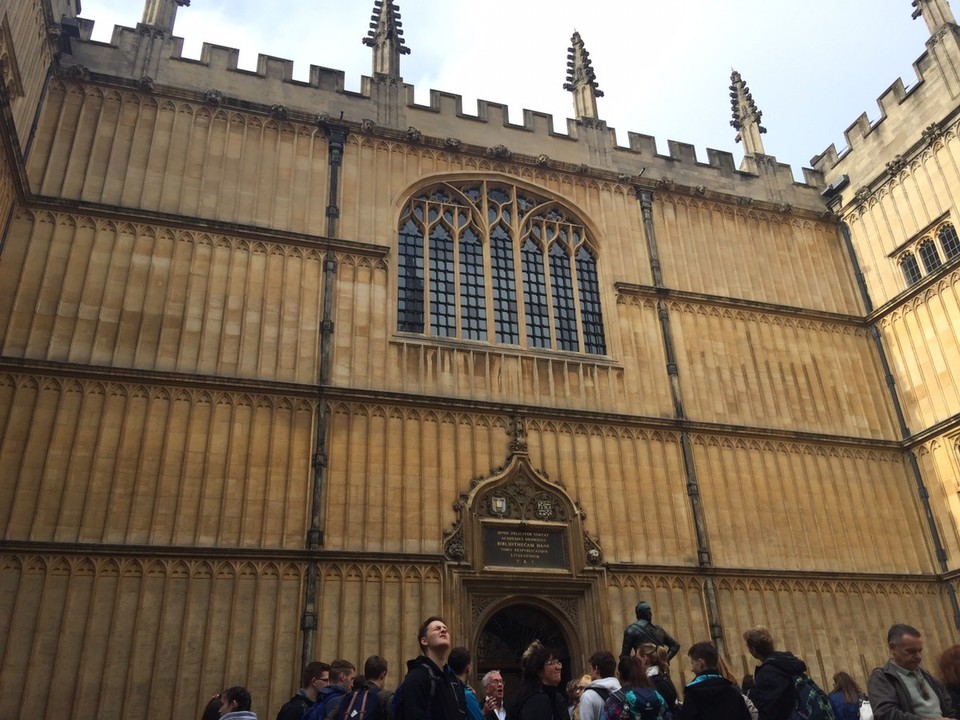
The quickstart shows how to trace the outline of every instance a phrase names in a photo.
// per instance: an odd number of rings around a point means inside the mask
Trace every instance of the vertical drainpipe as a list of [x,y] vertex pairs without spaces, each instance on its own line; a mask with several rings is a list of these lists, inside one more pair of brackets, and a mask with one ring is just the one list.
[[[334,252],[327,251],[324,263],[324,284],[322,300],[322,315],[318,348],[320,361],[315,419],[314,452],[312,458],[311,522],[307,537],[307,548],[312,551],[319,551],[324,542],[322,510],[323,491],[328,457],[326,448],[328,413],[324,393],[330,374],[330,347],[334,329],[333,308],[338,264]],[[348,132],[344,126],[321,126],[327,136],[329,161],[329,186],[326,213],[326,237],[337,238],[339,211],[338,201],[340,173],[345,142]],[[318,628],[317,601],[319,586],[319,563],[315,553],[309,561],[301,628],[303,632],[302,668],[314,659],[315,632]]]
[[[702,568],[711,568],[709,545],[690,435],[686,430],[681,430],[681,445],[687,492],[690,499],[695,526],[698,565]],[[676,419],[682,423],[685,418],[668,306],[662,296],[657,302],[657,310],[667,364],[667,369]],[[641,206],[644,231],[654,285],[663,297],[666,293],[663,283],[652,214],[654,195],[651,191],[638,189],[636,196]],[[711,638],[722,654],[724,651],[724,641],[715,585],[712,577],[706,575],[703,580]]]
[[[935,520],[927,489],[915,453],[911,447],[905,450],[933,543],[941,574],[948,571],[947,556]],[[878,327],[875,323],[870,325],[870,335],[877,350],[882,367],[886,384],[892,400],[902,438],[906,441],[912,434],[907,423],[897,390],[895,378],[891,370]],[[840,220],[839,229],[843,242],[854,269],[857,282],[866,313],[871,314],[874,309],[852,240],[848,225]],[[960,610],[956,590],[950,581],[944,582],[951,606],[955,627],[960,628]]]

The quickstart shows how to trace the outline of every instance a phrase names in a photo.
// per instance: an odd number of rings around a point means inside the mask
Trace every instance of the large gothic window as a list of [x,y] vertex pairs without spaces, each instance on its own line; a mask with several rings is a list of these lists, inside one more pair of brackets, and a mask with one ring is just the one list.
[[476,181],[439,185],[414,197],[402,211],[399,224],[398,261],[398,330],[433,336],[602,355],[606,353],[595,252],[581,221],[557,203],[505,183]]

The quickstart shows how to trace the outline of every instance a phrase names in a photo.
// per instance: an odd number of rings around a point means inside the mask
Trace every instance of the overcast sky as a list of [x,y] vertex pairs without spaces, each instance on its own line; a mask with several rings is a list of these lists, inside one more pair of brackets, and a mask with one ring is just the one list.
[[[402,77],[415,88],[417,102],[428,103],[431,88],[463,95],[465,112],[475,114],[477,97],[509,105],[512,122],[521,122],[523,108],[552,113],[556,130],[566,132],[565,120],[572,115],[572,96],[561,88],[566,78],[566,56],[573,30],[580,31],[591,57],[601,91],[599,114],[618,134],[618,143],[627,145],[627,130],[655,136],[660,153],[667,153],[667,139],[694,144],[700,161],[706,161],[706,147],[733,152],[739,161],[742,151],[730,126],[729,83],[731,67],[740,71],[763,115],[765,152],[793,166],[795,175],[830,144],[845,148],[843,133],[864,111],[873,122],[880,114],[875,99],[900,76],[908,87],[917,81],[912,64],[923,52],[928,33],[923,19],[911,20],[911,0],[428,0],[399,1],[406,43],[413,53],[402,57]],[[240,67],[254,70],[258,53],[293,59],[295,79],[306,80],[311,63],[344,71],[347,89],[359,90],[361,76],[371,73],[371,50],[360,43],[368,28],[374,0],[192,0],[192,6],[180,9],[174,34],[185,38],[184,56],[198,59],[203,41],[240,48]],[[94,40],[109,41],[114,24],[132,27],[142,18],[141,0],[82,0],[82,16],[96,21]]]

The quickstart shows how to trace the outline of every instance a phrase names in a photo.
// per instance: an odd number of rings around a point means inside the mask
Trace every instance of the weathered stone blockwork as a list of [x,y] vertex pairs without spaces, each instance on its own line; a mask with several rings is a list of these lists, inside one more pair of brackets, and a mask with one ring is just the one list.
[[[731,155],[710,150],[705,164],[682,142],[660,155],[652,138],[633,134],[623,149],[600,118],[579,117],[557,134],[548,115],[525,111],[523,125],[510,124],[504,107],[484,101],[468,116],[459,97],[437,92],[421,107],[396,73],[363,79],[361,93],[345,92],[342,73],[313,67],[309,82],[294,82],[288,61],[262,57],[255,73],[236,70],[236,50],[205,45],[201,62],[184,60],[172,28],[116,29],[112,43],[95,43],[66,0],[25,0],[2,13],[0,127],[0,302],[0,717],[53,718],[69,705],[96,717],[195,717],[211,693],[237,683],[250,687],[258,714],[270,718],[295,688],[302,660],[385,656],[397,684],[421,618],[440,611],[487,670],[491,620],[510,607],[534,608],[560,629],[575,673],[598,646],[614,648],[642,597],[683,644],[712,637],[743,673],[752,668],[738,637],[745,627],[763,622],[825,682],[841,668],[861,677],[884,657],[883,632],[894,619],[922,626],[931,655],[954,640],[960,541],[957,366],[960,346],[956,259],[907,288],[895,260],[916,238],[950,220],[960,188],[950,80],[939,81],[933,56],[920,58],[923,81],[885,121],[842,156],[827,154],[799,185],[787,168],[754,148],[737,171]],[[596,277],[596,298],[575,297],[573,314],[594,303],[602,337],[602,349],[482,336],[438,332],[428,311],[422,332],[400,327],[402,283],[416,276],[402,256],[399,219],[415,197],[451,190],[478,229],[488,212],[464,190],[468,184],[511,191],[575,227]],[[547,566],[501,566],[487,558],[484,532],[503,527],[552,531],[560,549]],[[480,303],[491,317],[500,300],[488,282]],[[691,676],[685,655],[673,661],[678,685]],[[519,238],[524,226],[515,215],[504,221]]]

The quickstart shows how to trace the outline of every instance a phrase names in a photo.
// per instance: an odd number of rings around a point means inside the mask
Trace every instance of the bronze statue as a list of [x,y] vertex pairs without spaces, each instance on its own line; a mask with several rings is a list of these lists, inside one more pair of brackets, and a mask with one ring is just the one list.
[[652,608],[646,601],[639,601],[635,609],[637,621],[627,627],[624,632],[621,657],[628,656],[641,645],[645,643],[651,643],[658,646],[667,646],[667,659],[671,660],[680,650],[680,645],[662,628],[652,623]]

